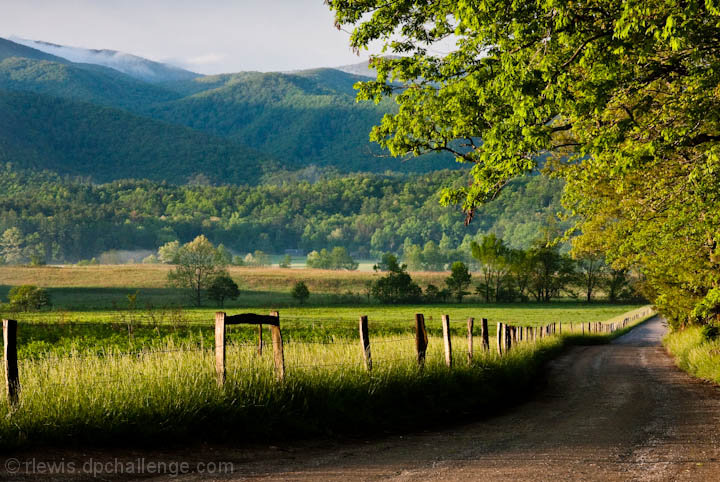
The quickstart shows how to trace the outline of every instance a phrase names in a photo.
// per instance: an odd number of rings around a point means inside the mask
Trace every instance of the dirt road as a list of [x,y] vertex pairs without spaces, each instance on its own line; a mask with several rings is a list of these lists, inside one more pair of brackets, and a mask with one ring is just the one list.
[[171,480],[221,479],[303,480],[530,480],[720,480],[720,390],[691,378],[676,368],[659,343],[665,329],[662,320],[655,318],[610,345],[574,348],[551,364],[548,385],[532,400],[495,417],[445,430],[348,443],[316,442],[309,446],[284,446],[246,451],[230,448],[197,448],[184,454],[156,454],[162,458],[178,458],[194,464],[203,460],[230,461],[233,465],[233,474],[186,474]]

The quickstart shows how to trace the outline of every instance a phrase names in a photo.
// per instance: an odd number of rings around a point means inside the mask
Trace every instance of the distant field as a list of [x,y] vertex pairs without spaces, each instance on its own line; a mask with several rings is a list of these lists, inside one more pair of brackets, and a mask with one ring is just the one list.
[[[12,266],[0,267],[0,299],[5,300],[11,286],[29,284],[49,288],[55,306],[73,310],[96,309],[114,309],[127,307],[127,295],[139,291],[138,306],[143,307],[149,304],[154,306],[187,305],[189,300],[182,290],[167,288],[167,273],[174,268],[168,265],[137,265],[19,267]],[[298,281],[305,281],[311,293],[309,304],[318,305],[358,304],[367,301],[368,284],[381,275],[372,271],[334,271],[330,270],[230,267],[229,272],[242,291],[240,299],[226,303],[228,307],[251,306],[292,306],[296,304],[290,295],[291,288]],[[447,272],[418,272],[411,275],[423,288],[430,283],[443,288]]]

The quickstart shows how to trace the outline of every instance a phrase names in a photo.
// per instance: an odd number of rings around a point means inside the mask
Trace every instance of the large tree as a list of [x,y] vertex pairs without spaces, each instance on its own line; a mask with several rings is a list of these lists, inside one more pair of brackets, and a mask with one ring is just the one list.
[[708,320],[720,311],[720,276],[720,144],[720,3],[716,0],[648,0],[643,2],[607,0],[522,0],[511,2],[496,0],[328,0],[339,28],[351,28],[350,45],[358,50],[380,41],[387,56],[373,59],[378,79],[360,84],[359,98],[377,100],[392,95],[399,107],[396,113],[387,114],[370,136],[396,155],[451,151],[459,161],[470,163],[470,181],[463,187],[444,190],[443,202],[461,204],[469,222],[478,205],[496,196],[511,179],[542,167],[567,180],[564,204],[577,219],[580,236],[575,244],[605,252],[614,269],[639,266],[644,273],[646,290],[674,323]]
[[226,276],[224,260],[215,247],[204,235],[200,235],[190,242],[180,247],[174,261],[176,265],[175,269],[168,273],[168,281],[173,286],[187,289],[196,306],[201,306],[207,290],[215,279],[222,276]]

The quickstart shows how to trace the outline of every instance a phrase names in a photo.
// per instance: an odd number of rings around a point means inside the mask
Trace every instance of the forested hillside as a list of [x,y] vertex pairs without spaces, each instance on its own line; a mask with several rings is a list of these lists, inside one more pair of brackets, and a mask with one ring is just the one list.
[[[192,173],[203,173],[213,182],[254,183],[261,173],[255,161],[259,159],[274,159],[288,170],[314,165],[334,167],[343,172],[384,171],[424,172],[457,166],[450,156],[428,156],[406,162],[389,156],[368,139],[370,128],[395,107],[391,100],[378,104],[356,102],[353,86],[361,77],[332,69],[320,69],[291,73],[269,73],[247,72],[156,83],[147,82],[105,66],[73,62],[0,38],[0,90],[40,94],[94,105],[49,103],[48,98],[2,94],[5,119],[0,130],[0,162],[87,176],[99,182],[128,177],[141,177],[183,184]],[[65,122],[58,105],[65,105],[74,118]],[[99,110],[98,106],[120,109],[126,112]],[[171,159],[177,159],[178,170],[168,166]],[[11,125],[9,118],[22,119],[22,123]]]
[[273,167],[267,156],[227,140],[183,127],[137,116],[121,110],[31,93],[0,90],[0,161],[9,159],[19,167],[52,170],[59,173],[85,177],[100,182],[121,178],[144,178],[183,184],[195,176],[214,182],[245,184],[257,182],[265,168]]
[[386,251],[401,252],[405,243],[424,245],[431,241],[445,249],[454,249],[462,244],[468,245],[471,237],[488,232],[496,233],[514,247],[526,247],[542,235],[550,217],[559,210],[560,183],[541,177],[527,177],[509,186],[504,194],[481,210],[470,228],[464,227],[462,214],[454,208],[440,207],[436,193],[442,185],[464,182],[464,172],[442,171],[429,175],[415,174],[328,176],[315,182],[297,181],[255,186],[177,186],[147,181],[120,181],[98,185],[50,174],[17,170],[6,164],[0,173],[0,234],[17,227],[22,242],[20,247],[26,255],[37,254],[46,262],[63,262],[92,257],[111,249],[154,249],[176,239],[186,243],[200,233],[240,254],[260,249],[266,252],[279,253],[286,249],[309,250],[341,246],[360,256],[377,255]]

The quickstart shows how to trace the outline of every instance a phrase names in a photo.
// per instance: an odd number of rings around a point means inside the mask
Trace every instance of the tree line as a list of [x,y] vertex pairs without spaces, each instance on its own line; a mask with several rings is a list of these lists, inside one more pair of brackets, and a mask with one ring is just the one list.
[[[465,228],[463,216],[451,207],[438,205],[438,191],[443,185],[462,184],[468,173],[457,171],[440,171],[430,174],[356,174],[343,176],[315,169],[311,180],[300,174],[281,176],[270,183],[257,186],[214,186],[198,184],[174,185],[143,180],[129,180],[97,185],[83,179],[64,177],[52,173],[20,170],[8,164],[0,168],[0,264],[69,263],[103,257],[112,260],[112,253],[121,250],[138,250],[152,252],[169,242],[187,243],[202,233],[216,246],[221,244],[234,256],[248,257],[246,264],[263,263],[262,254],[282,254],[287,250],[304,253],[328,251],[341,246],[356,259],[380,258],[384,252],[410,251],[411,245],[421,246],[422,256],[407,260],[412,269],[437,269],[440,264],[452,262],[449,252],[460,247],[466,252],[471,240],[493,231],[515,248],[526,248],[560,208],[561,183],[536,176],[523,179],[509,186],[503,196],[487,205],[470,228]],[[444,252],[442,262],[436,256],[438,248]]]

